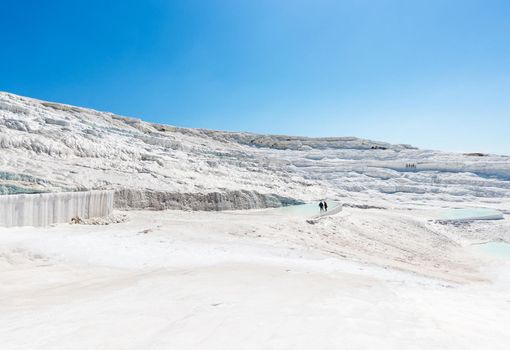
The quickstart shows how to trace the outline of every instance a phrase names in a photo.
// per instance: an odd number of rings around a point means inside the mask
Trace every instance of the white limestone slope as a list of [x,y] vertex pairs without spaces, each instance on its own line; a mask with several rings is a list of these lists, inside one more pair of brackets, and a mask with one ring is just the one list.
[[[289,216],[275,209],[225,212],[131,211],[127,222],[105,226],[75,225],[62,224],[46,228],[0,228],[0,336],[2,349],[268,349],[449,349],[453,350],[508,349],[510,313],[510,262],[489,263],[461,247],[472,239],[460,238],[455,227],[428,223],[426,219],[405,210],[366,210],[346,208],[341,215],[328,217],[315,225],[308,225],[302,217]],[[508,219],[469,229],[473,235],[482,227],[484,233],[509,232]]]
[[[51,227],[0,227],[0,337],[3,349],[142,349],[262,349],[337,349],[507,349],[510,338],[507,330],[510,317],[508,261],[492,260],[476,251],[476,244],[492,241],[510,242],[509,208],[510,180],[510,157],[452,154],[353,138],[311,138],[261,135],[180,128],[152,124],[111,114],[0,93],[0,188],[3,193],[97,189],[116,189],[118,207],[218,209],[272,206],[290,199],[337,199],[345,205],[341,212],[310,224],[302,217],[287,215],[284,209],[212,212],[200,211],[130,211],[121,224],[100,226],[59,224]],[[504,220],[450,224],[435,221],[431,206],[488,206],[504,211]]]
[[[350,137],[326,138],[313,138],[226,132],[183,128],[154,124],[105,112],[46,102],[0,92],[0,192],[5,193],[91,189],[125,189],[146,192],[170,193],[205,194],[213,192],[227,193],[240,190],[307,200],[325,197],[341,199],[345,202],[360,203],[370,199],[393,205],[403,202],[421,203],[439,201],[443,203],[471,202],[505,209],[510,195],[510,157],[495,155],[467,155],[417,149],[407,145],[395,145]],[[413,168],[405,167],[409,163],[416,164]]]

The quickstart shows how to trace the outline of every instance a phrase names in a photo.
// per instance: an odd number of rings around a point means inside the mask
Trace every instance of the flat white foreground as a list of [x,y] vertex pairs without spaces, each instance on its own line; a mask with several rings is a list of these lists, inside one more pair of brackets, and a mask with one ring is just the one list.
[[[280,215],[270,211],[228,212],[129,212],[129,222],[106,226],[62,225],[46,228],[0,228],[0,345],[3,349],[508,349],[510,342],[510,274],[507,261],[490,261],[462,247],[465,238],[455,238],[456,229],[428,227],[424,218],[412,219],[398,212],[348,209],[343,215],[326,219],[315,225],[308,225],[302,218]],[[389,223],[401,218],[396,224],[410,236],[392,231]],[[481,224],[470,231],[482,236],[485,228]],[[500,223],[489,223],[488,229],[507,227]]]

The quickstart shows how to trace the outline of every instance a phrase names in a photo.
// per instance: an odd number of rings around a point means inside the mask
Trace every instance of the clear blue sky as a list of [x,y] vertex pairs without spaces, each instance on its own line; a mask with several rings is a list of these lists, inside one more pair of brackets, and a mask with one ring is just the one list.
[[477,151],[510,154],[510,1],[506,0],[401,0],[362,0],[340,1],[312,0],[146,1],[40,1],[0,0],[0,90],[33,97],[89,107],[174,125],[217,129],[316,136],[356,136],[398,143],[409,143],[425,148],[459,151]]

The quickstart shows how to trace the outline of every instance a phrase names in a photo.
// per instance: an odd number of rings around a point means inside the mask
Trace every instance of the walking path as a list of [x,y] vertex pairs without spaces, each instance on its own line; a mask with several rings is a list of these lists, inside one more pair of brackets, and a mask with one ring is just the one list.
[[308,223],[313,224],[317,223],[319,220],[325,217],[335,215],[342,211],[342,204],[339,203],[332,209],[312,217],[313,218],[307,219],[307,221]]

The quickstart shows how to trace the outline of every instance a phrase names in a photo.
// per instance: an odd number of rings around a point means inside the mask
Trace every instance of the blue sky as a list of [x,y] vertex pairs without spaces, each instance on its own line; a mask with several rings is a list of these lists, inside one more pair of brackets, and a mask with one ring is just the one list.
[[314,136],[356,136],[397,143],[408,143],[424,148],[458,151],[477,151],[510,154],[510,1],[432,0],[358,0],[346,1],[310,0],[141,1],[10,1],[0,0],[0,90],[38,98],[94,108],[180,126]]

